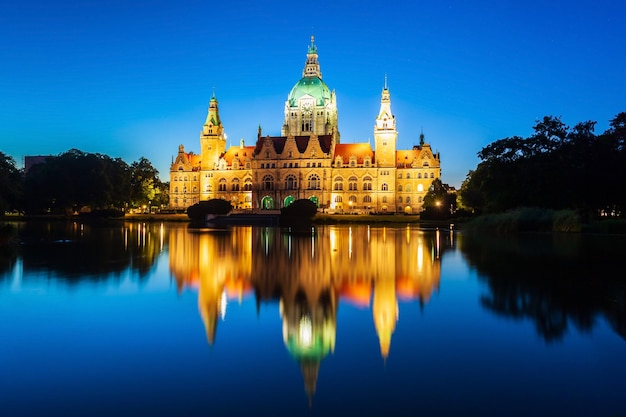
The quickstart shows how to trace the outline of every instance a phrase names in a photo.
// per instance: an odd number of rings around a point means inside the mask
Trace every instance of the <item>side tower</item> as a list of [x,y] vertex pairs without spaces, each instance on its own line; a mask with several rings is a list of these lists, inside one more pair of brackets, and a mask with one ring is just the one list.
[[389,91],[386,76],[382,93],[380,110],[375,123],[374,129],[375,151],[375,165],[377,169],[378,189],[376,206],[378,212],[396,212],[396,189],[395,185],[396,171],[396,154],[397,134],[395,117],[391,111],[391,104]]
[[380,168],[391,168],[395,167],[395,160],[397,137],[396,122],[395,117],[391,111],[391,104],[389,91],[386,76],[385,83],[382,92],[380,110],[376,120],[374,130],[375,148],[376,166]]
[[220,119],[217,99],[214,93],[210,100],[207,117],[200,134],[201,158],[201,171],[214,169],[218,162],[220,156],[226,151],[226,138],[223,131],[223,127]]
[[210,172],[217,168],[220,156],[224,154],[226,150],[226,138],[219,114],[218,101],[214,93],[213,94],[210,101],[206,119],[200,134],[200,173],[199,188],[200,200],[208,200],[216,188],[214,181],[214,175]]
[[284,115],[285,116],[281,136],[295,136],[324,135],[335,134],[335,142],[339,142],[338,123],[338,118],[335,92],[330,90],[323,80],[318,58],[317,49],[312,35],[310,45],[308,49],[307,57],[301,78],[292,89],[285,104]]

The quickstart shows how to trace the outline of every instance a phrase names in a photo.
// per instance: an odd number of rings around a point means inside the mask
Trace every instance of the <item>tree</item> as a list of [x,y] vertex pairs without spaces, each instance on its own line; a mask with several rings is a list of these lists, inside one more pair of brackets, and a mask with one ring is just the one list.
[[437,178],[432,182],[429,190],[424,197],[423,206],[424,210],[421,215],[422,218],[427,219],[443,219],[451,217],[451,215],[456,209],[456,193],[448,193],[448,187],[443,184],[439,178]]
[[6,211],[18,209],[20,200],[22,193],[22,177],[20,171],[16,168],[14,159],[12,157],[0,152],[0,217],[3,216]]
[[133,162],[130,167],[131,177],[131,203],[134,207],[151,204],[155,199],[157,191],[161,189],[161,182],[158,176],[158,171],[145,157],[141,157],[138,161]]
[[233,208],[230,202],[222,199],[210,199],[212,200],[202,201],[187,208],[188,217],[192,220],[197,221],[205,221],[208,215],[224,215],[229,213]]

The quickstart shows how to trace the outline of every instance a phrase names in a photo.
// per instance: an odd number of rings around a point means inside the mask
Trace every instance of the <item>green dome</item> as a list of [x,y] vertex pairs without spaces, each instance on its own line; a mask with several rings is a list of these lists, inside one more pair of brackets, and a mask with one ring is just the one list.
[[298,81],[292,89],[288,97],[289,106],[293,107],[297,107],[300,98],[306,95],[312,96],[315,100],[316,105],[324,105],[326,101],[331,99],[331,93],[328,87],[320,77],[304,77],[299,81]]

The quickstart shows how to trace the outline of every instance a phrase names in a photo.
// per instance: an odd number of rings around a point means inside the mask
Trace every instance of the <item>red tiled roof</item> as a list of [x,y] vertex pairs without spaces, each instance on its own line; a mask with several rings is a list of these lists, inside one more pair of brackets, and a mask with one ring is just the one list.
[[369,143],[358,143],[354,144],[337,144],[335,147],[335,158],[340,155],[343,163],[348,164],[351,156],[355,156],[357,159],[357,164],[362,164],[365,157],[369,157],[373,163],[374,159],[374,153]]
[[239,146],[232,146],[221,156],[224,158],[228,165],[232,165],[232,163],[235,158],[238,158],[240,165],[247,158],[251,158],[255,148],[254,146],[245,146],[242,148]]

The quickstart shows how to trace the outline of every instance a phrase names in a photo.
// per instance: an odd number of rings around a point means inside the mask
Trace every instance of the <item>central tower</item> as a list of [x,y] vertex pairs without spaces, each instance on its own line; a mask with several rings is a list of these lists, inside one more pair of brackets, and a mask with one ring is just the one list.
[[282,132],[282,136],[302,136],[335,134],[336,141],[339,141],[337,108],[335,92],[330,90],[323,80],[318,58],[317,49],[312,36],[301,78],[292,89],[285,104],[285,117]]

